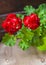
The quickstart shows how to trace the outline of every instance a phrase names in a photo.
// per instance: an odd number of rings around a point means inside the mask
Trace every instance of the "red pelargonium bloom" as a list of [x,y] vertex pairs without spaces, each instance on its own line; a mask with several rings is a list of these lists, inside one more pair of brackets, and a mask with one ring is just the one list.
[[5,30],[7,32],[11,34],[13,34],[19,30],[20,28],[21,30],[22,24],[22,20],[19,18],[14,14],[8,14],[7,18],[6,19],[5,21],[4,19],[4,23],[3,21],[2,26]]
[[27,16],[25,16],[23,21],[25,26],[33,30],[37,29],[40,25],[40,20],[38,16],[36,15],[38,14],[32,13],[31,15]]

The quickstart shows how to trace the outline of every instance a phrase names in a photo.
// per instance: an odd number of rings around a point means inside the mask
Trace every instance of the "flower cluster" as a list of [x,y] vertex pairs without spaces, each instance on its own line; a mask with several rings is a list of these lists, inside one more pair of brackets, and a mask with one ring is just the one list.
[[26,16],[24,17],[24,21],[23,21],[25,26],[33,30],[37,29],[40,25],[40,20],[38,16],[39,15],[37,15],[34,13],[30,14],[32,15]]
[[11,33],[9,34],[14,34],[16,32],[20,29],[21,29],[22,25],[22,20],[19,18],[14,14],[8,14],[7,18],[6,18],[2,24],[2,26],[6,32]]
[[[6,32],[11,33],[9,34],[14,34],[16,32],[20,29],[22,28],[22,20],[14,14],[8,14],[7,18],[6,18],[2,24],[2,26]],[[23,22],[25,26],[33,30],[37,29],[40,25],[40,20],[38,16],[34,13],[30,14],[32,15],[26,16],[25,15]]]

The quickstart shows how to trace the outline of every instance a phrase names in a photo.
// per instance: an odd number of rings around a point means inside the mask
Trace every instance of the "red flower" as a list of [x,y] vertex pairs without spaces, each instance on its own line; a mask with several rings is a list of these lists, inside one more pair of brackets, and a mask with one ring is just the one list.
[[32,15],[26,16],[25,16],[23,21],[25,26],[33,30],[37,29],[40,25],[40,20],[38,16],[34,13],[30,14]]
[[4,19],[4,23],[3,21],[2,26],[5,30],[7,32],[11,34],[13,34],[19,30],[20,28],[21,30],[22,24],[22,20],[19,18],[14,14],[8,14],[7,18],[6,19],[5,21]]

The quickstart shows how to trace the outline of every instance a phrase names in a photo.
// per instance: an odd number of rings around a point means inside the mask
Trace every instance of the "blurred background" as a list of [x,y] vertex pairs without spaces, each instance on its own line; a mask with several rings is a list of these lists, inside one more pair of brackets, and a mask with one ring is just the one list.
[[34,5],[32,6],[37,7],[39,4],[44,3],[46,2],[46,0],[0,0],[0,14],[7,13],[7,12],[11,12],[22,11],[24,6],[27,5]]

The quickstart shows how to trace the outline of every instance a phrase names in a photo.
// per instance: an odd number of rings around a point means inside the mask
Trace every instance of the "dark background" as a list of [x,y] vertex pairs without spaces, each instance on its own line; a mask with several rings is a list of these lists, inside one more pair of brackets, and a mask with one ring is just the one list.
[[[1,14],[4,14],[13,12],[17,12],[21,11],[19,12],[23,11],[23,7],[27,5],[31,5],[36,8],[37,8],[39,4],[44,3],[46,3],[46,0],[0,0],[0,17],[1,16]],[[1,32],[2,30],[1,24],[5,17],[1,17],[0,18],[0,41],[2,37],[4,33],[5,32]]]
[[24,6],[27,5],[33,5],[35,7],[39,6],[38,5],[42,3],[46,3],[46,0],[0,0],[0,14],[6,13],[9,12],[18,11],[22,11]]

